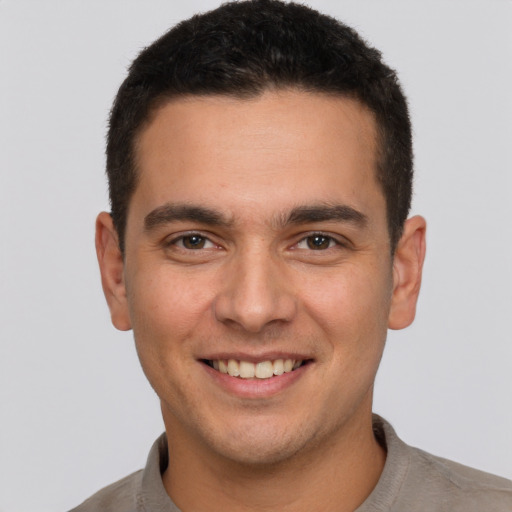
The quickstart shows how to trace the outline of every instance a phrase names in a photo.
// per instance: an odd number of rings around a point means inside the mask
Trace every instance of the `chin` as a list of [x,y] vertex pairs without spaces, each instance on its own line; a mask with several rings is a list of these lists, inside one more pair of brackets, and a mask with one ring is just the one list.
[[300,453],[307,447],[310,441],[310,437],[300,425],[290,425],[284,428],[273,425],[260,425],[230,427],[224,431],[224,435],[220,438],[212,439],[210,444],[216,453],[228,460],[241,465],[254,467],[261,466],[266,467],[283,463]]
[[258,466],[265,467],[278,465],[290,459],[301,450],[297,445],[302,443],[286,442],[274,439],[269,441],[257,440],[251,440],[240,445],[231,442],[220,452],[222,456],[232,462],[245,466],[258,467]]

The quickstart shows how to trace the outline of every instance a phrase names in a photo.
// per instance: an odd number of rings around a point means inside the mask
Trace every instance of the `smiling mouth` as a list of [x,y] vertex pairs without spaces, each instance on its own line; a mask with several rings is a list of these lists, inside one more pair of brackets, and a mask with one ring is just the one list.
[[294,371],[309,362],[308,360],[278,359],[272,361],[268,360],[255,363],[241,360],[230,359],[228,360],[203,360],[204,363],[223,374],[228,374],[229,376],[244,379],[267,379]]

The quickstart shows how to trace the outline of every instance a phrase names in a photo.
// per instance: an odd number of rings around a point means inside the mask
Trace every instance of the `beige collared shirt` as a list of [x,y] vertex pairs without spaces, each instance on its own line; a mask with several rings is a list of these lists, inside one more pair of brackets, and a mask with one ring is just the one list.
[[[385,467],[377,485],[368,498],[355,512],[512,512],[512,481],[473,469],[451,461],[437,457],[407,445],[399,439],[391,425],[378,416],[374,416],[374,431],[377,439],[388,450]],[[166,493],[161,476],[168,463],[167,441],[164,433],[154,444],[150,451],[146,467],[101,490],[71,512],[181,512]]]

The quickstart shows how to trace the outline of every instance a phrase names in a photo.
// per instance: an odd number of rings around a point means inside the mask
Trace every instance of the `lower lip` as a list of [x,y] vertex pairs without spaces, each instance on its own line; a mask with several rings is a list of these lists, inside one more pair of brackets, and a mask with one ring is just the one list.
[[282,375],[264,379],[253,378],[251,379],[244,379],[232,376],[220,372],[202,362],[200,362],[210,377],[214,379],[217,384],[230,394],[243,398],[266,398],[277,394],[288,388],[304,375],[312,363],[306,364],[290,372],[283,373]]

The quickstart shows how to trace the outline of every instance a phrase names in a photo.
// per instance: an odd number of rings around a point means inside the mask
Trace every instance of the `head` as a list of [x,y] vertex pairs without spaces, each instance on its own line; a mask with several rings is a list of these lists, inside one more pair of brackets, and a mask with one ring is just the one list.
[[399,239],[410,208],[412,185],[412,152],[411,129],[406,101],[394,71],[384,64],[379,51],[368,46],[355,31],[338,21],[302,5],[274,0],[251,0],[224,4],[219,8],[180,23],[143,51],[132,64],[128,75],[120,88],[112,108],[107,148],[107,170],[113,220],[123,252],[127,217],[131,198],[137,186],[139,173],[137,165],[137,142],[141,132],[161,106],[173,98],[216,95],[245,99],[253,98],[269,90],[294,90],[332,95],[354,99],[362,103],[373,115],[376,123],[377,153],[375,172],[385,198],[390,247],[393,251]]
[[133,330],[141,365],[161,400],[164,421],[175,442],[174,451],[190,461],[191,453],[250,465],[284,462],[301,453],[330,453],[334,442],[340,451],[356,451],[364,436],[373,439],[371,424],[372,389],[388,328],[403,328],[413,320],[424,252],[424,221],[418,217],[404,221],[409,207],[411,172],[410,130],[406,104],[393,73],[381,61],[378,51],[368,48],[351,29],[306,7],[269,0],[228,4],[178,25],[137,57],[113,107],[108,145],[108,166],[113,213],[98,216],[96,239],[104,289],[115,327]]

